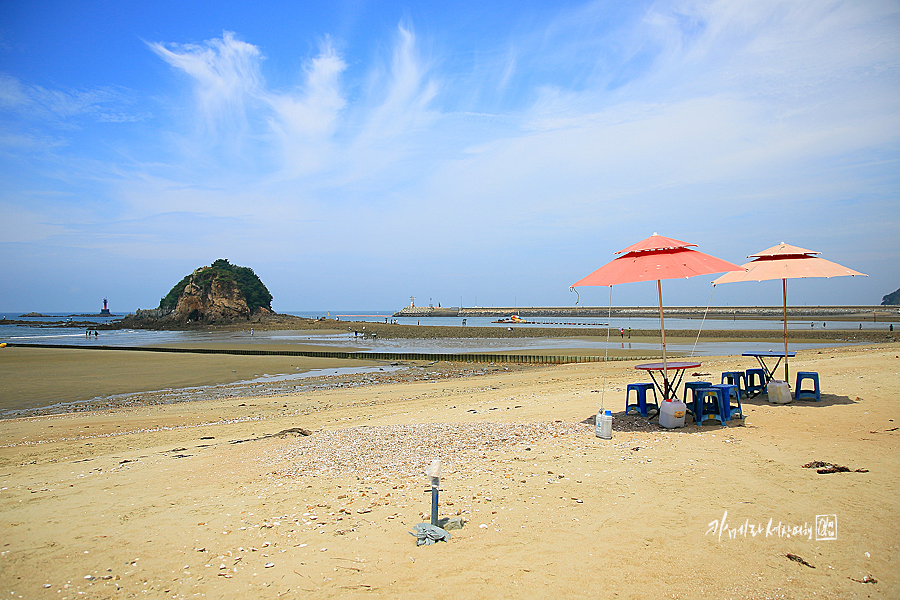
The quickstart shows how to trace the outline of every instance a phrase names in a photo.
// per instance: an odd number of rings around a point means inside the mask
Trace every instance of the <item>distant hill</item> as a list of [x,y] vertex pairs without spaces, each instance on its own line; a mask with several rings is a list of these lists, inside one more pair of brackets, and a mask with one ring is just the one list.
[[884,296],[881,305],[900,305],[900,289]]

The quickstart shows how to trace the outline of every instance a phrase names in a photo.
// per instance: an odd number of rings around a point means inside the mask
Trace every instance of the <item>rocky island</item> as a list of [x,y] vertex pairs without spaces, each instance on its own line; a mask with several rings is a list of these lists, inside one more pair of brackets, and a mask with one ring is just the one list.
[[274,314],[271,309],[272,295],[251,268],[233,265],[226,259],[218,259],[209,266],[200,267],[184,277],[161,299],[158,308],[145,310],[140,309],[122,319],[121,326],[139,328],[162,329],[212,325],[225,325],[248,322],[252,319]]

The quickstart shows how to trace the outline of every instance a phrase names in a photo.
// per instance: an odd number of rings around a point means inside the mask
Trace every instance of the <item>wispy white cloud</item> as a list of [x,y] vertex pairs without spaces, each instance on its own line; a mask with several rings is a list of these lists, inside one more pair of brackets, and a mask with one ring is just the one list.
[[19,79],[0,73],[0,106],[6,109],[23,107],[29,103],[29,98],[24,86]]
[[234,33],[226,31],[221,38],[209,40],[201,44],[176,44],[148,43],[149,47],[172,66],[181,70],[192,78],[195,96],[206,127],[211,133],[222,129],[243,129],[246,125],[246,107],[248,100],[258,97],[262,81],[259,70],[260,50],[255,46],[237,39]]
[[88,90],[51,89],[36,85],[27,85],[17,78],[0,72],[0,110],[8,111],[26,119],[33,120],[55,121],[59,126],[73,126],[79,123],[79,117],[97,121],[118,122],[134,122],[146,119],[149,115],[144,112],[132,113],[127,110],[134,100],[127,90],[111,87]]
[[420,56],[415,34],[409,26],[401,25],[398,29],[398,39],[393,51],[388,73],[378,72],[371,84],[370,92],[375,99],[380,96],[384,99],[368,113],[366,127],[362,137],[379,138],[394,138],[402,134],[426,125],[430,120],[427,113],[431,102],[438,92],[438,86],[436,82],[427,78],[429,64]]
[[66,145],[65,140],[38,133],[17,131],[19,132],[5,131],[0,131],[0,148],[11,153],[43,151],[58,147],[62,147]]
[[270,157],[268,169],[276,174],[275,179],[290,179],[318,172],[333,174],[335,168],[343,168],[339,179],[356,179],[381,170],[408,152],[407,143],[410,136],[420,135],[434,118],[428,107],[437,94],[437,85],[427,79],[428,66],[419,55],[412,29],[402,25],[398,28],[396,44],[387,67],[373,66],[362,96],[351,108],[341,78],[347,65],[327,36],[320,44],[319,53],[304,64],[302,82],[296,89],[280,90],[267,87],[261,74],[262,51],[254,45],[238,40],[232,32],[225,32],[222,37],[199,44],[149,44],[150,48],[173,66],[191,77],[200,120],[206,124],[206,133],[212,133],[220,140],[231,139],[238,152],[258,152],[260,143],[269,144],[261,150]]
[[267,121],[282,148],[283,164],[282,177],[290,179],[319,170],[333,159],[332,138],[341,112],[347,104],[341,85],[340,77],[347,66],[327,38],[321,43],[319,55],[307,62],[304,68],[304,81],[300,89],[285,93],[268,92],[263,96],[274,112]]
[[30,210],[25,207],[18,206],[14,203],[4,204],[2,218],[0,218],[0,238],[4,243],[11,244],[41,242],[56,236],[63,236],[69,232],[65,226],[40,210]]

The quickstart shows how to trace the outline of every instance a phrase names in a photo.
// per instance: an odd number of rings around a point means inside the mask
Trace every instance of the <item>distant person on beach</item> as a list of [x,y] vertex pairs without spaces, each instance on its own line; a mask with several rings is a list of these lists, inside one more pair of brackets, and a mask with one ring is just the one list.
[[620,331],[620,335],[624,340],[624,328],[621,328],[620,326],[619,333]]
[[632,329],[630,326],[628,329],[628,338],[630,339],[632,335]]
[[889,329],[892,333],[893,329],[893,324],[891,324]]

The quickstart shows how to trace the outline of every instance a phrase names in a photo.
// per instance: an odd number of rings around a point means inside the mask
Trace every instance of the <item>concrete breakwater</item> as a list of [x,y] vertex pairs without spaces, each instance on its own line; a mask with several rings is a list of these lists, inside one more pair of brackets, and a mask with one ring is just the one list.
[[[504,317],[514,314],[524,317],[568,317],[572,318],[587,317],[658,317],[658,307],[645,307],[559,307],[480,307],[476,308],[406,307],[394,313],[393,317],[457,317],[464,318],[487,317]],[[802,319],[841,318],[856,319],[877,317],[887,320],[900,320],[900,315],[895,308],[880,306],[787,306],[788,319]],[[784,308],[779,306],[723,306],[709,308],[693,306],[687,307],[665,306],[665,316],[685,318],[702,318],[706,312],[706,318],[719,319],[728,318],[751,319],[784,317]]]

